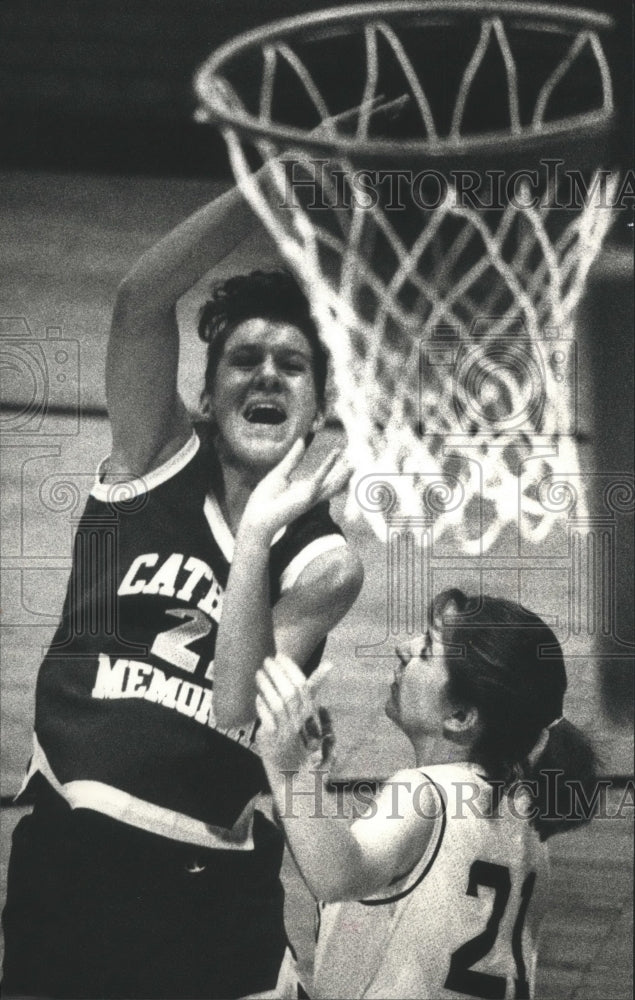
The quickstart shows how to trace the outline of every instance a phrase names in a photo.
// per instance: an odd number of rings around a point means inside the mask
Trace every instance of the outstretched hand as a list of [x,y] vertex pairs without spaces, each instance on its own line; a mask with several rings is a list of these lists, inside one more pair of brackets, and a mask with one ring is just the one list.
[[327,709],[315,705],[312,695],[315,685],[306,679],[297,665],[286,656],[280,654],[274,658],[266,658],[262,668],[256,675],[257,696],[256,705],[261,724],[259,732],[259,746],[265,762],[277,770],[296,770],[303,764],[311,760],[319,767],[325,767],[331,759],[335,739],[330,716]]
[[286,455],[258,484],[251,495],[243,516],[249,525],[263,528],[272,535],[320,502],[330,499],[344,488],[353,472],[347,462],[342,458],[340,449],[334,449],[315,470],[291,478],[306,451],[303,440],[298,439]]

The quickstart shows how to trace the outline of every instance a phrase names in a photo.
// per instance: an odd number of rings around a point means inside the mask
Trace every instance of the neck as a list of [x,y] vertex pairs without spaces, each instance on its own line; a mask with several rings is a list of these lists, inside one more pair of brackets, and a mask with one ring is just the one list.
[[265,473],[261,473],[251,470],[247,470],[240,466],[232,463],[219,454],[219,460],[222,472],[222,493],[217,498],[226,521],[231,531],[235,535],[252,492]]
[[423,735],[410,737],[414,750],[417,767],[469,761],[470,757],[469,746],[452,742],[442,737]]

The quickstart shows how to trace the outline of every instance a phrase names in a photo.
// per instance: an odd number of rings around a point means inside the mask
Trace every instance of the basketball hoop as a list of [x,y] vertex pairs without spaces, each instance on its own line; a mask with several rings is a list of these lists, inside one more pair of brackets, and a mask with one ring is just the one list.
[[[563,513],[544,501],[545,490],[576,476],[578,469],[575,418],[575,315],[589,271],[611,222],[610,204],[619,180],[601,167],[602,143],[613,113],[611,78],[600,35],[613,23],[605,16],[577,8],[501,0],[416,0],[357,5],[291,18],[248,33],[219,48],[198,72],[196,85],[205,117],[221,127],[238,184],[306,288],[319,329],[333,361],[334,411],[343,424],[356,471],[347,513],[363,513],[382,536],[386,513],[429,519],[437,537],[453,528],[465,552],[485,551],[508,523],[533,542],[543,540]],[[577,168],[567,172],[567,155]]]

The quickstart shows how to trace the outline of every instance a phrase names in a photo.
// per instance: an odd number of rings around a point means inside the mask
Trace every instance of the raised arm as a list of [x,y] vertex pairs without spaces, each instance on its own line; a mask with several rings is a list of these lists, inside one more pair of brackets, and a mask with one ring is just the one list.
[[186,411],[177,391],[179,336],[176,318],[176,305],[179,298],[251,233],[257,224],[252,212],[237,189],[233,188],[195,213],[144,254],[121,283],[116,297],[108,345],[106,369],[106,391],[113,441],[109,472],[121,476],[144,474],[165,460],[184,443],[190,432]]
[[308,717],[317,715],[317,710],[307,691],[307,682],[295,663],[279,655],[275,660],[269,659],[257,676],[259,717],[261,721],[259,743],[278,814],[283,823],[291,851],[308,886],[316,898],[329,902],[364,898],[383,889],[409,872],[425,852],[435,828],[436,793],[419,771],[410,769],[397,772],[383,787],[366,816],[351,821],[334,802],[329,809],[328,797],[317,790],[323,774],[313,769],[310,752],[301,735]]
[[338,452],[333,452],[315,472],[291,480],[290,476],[304,452],[303,442],[298,441],[280,463],[258,485],[248,501],[237,532],[230,575],[223,601],[223,612],[216,641],[214,673],[214,714],[217,722],[223,729],[243,725],[255,719],[255,675],[265,657],[280,651],[304,664],[319,643],[351,607],[362,585],[363,571],[358,557],[345,545],[320,554],[304,569],[294,584],[271,609],[269,590],[269,563],[271,542],[278,529],[321,501],[329,498],[343,487],[350,474],[348,466],[338,460]]

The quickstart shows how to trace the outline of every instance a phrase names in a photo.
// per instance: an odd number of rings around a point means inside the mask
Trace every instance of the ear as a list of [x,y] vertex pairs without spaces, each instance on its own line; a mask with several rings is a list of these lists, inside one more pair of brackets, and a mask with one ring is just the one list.
[[478,710],[473,707],[462,706],[450,708],[445,718],[443,725],[445,734],[448,738],[461,741],[472,739],[480,725],[480,720]]

